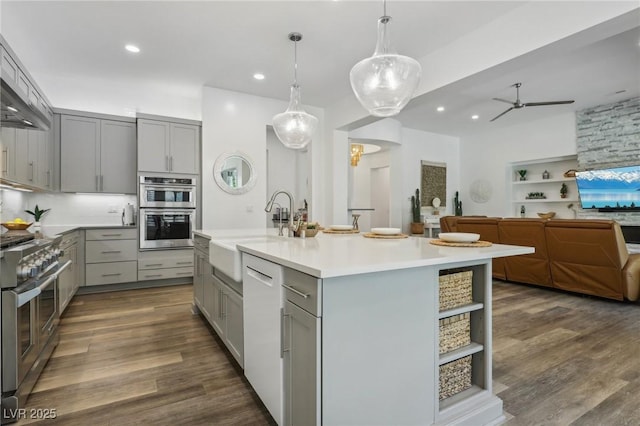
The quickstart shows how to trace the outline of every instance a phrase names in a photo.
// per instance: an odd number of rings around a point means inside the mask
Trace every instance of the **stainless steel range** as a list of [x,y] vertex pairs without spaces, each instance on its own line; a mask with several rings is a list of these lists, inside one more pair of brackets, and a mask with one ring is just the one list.
[[71,260],[61,265],[58,260],[61,254],[59,247],[62,236],[53,239],[23,240],[29,236],[21,238],[3,235],[0,239],[0,243],[5,247],[0,250],[0,271],[2,331],[1,371],[2,411],[1,424],[14,422],[18,419],[20,411],[58,341],[58,275],[71,264]]

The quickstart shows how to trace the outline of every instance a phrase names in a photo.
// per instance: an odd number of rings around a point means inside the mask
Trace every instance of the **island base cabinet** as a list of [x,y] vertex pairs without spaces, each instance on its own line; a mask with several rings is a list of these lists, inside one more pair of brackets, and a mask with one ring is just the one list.
[[284,306],[283,325],[284,398],[283,416],[285,425],[321,425],[320,406],[320,367],[319,358],[321,319],[300,308],[290,301],[286,301]]

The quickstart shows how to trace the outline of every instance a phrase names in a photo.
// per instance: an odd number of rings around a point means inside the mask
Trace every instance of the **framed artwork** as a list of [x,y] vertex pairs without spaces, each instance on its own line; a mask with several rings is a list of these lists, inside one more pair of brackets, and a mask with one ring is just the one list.
[[427,162],[423,160],[421,163],[421,206],[432,206],[435,198],[440,199],[440,207],[445,207],[447,198],[446,195],[446,163]]

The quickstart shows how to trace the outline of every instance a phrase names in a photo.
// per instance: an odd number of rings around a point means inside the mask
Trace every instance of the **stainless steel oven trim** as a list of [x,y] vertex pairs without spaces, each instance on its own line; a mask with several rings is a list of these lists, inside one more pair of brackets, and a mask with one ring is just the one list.
[[[148,250],[172,248],[178,248],[193,247],[193,240],[192,236],[195,225],[196,215],[195,209],[153,209],[144,208],[140,209],[139,232],[139,248],[142,250]],[[172,215],[190,215],[190,227],[189,232],[190,238],[186,239],[164,240],[146,240],[146,228],[145,223],[147,214]]]
[[[196,185],[177,185],[173,184],[169,185],[147,184],[140,184],[139,203],[140,207],[145,208],[195,208],[197,204],[196,198],[197,196]],[[160,191],[167,190],[173,190],[182,192],[187,191],[191,193],[190,201],[177,201],[173,202],[161,201],[147,201],[146,192],[148,189],[152,189]]]

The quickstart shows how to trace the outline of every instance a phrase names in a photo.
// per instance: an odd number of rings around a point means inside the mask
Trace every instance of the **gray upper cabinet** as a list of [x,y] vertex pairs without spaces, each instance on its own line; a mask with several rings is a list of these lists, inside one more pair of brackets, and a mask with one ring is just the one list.
[[146,119],[138,119],[138,171],[153,172],[162,172],[192,174],[199,174],[199,167],[200,126],[196,125],[177,123],[165,121]]
[[135,147],[136,145],[135,126],[133,122],[106,120],[93,117],[86,117],[71,115],[61,115],[61,191],[69,192],[136,193]]

